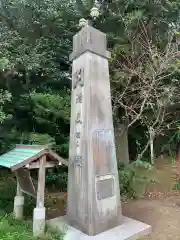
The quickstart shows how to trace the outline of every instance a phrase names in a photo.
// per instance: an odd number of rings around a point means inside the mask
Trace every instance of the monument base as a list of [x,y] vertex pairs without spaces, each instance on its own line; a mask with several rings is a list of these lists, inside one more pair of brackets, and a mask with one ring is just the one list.
[[151,226],[141,222],[123,216],[123,220],[122,224],[114,228],[99,234],[95,236],[89,236],[74,228],[68,225],[67,220],[66,222],[66,217],[60,217],[53,219],[47,221],[47,224],[51,227],[61,231],[65,234],[63,240],[135,240],[150,234],[151,232]]

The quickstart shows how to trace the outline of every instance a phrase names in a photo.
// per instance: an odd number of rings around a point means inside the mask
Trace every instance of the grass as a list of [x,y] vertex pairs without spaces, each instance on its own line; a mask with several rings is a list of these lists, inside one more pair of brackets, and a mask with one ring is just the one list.
[[32,217],[33,209],[35,206],[35,199],[30,197],[26,195],[25,197],[25,201],[24,212],[25,219],[31,219],[29,220],[16,220],[12,217],[13,205],[14,197],[16,193],[16,182],[12,175],[12,173],[0,170],[0,175],[0,240],[61,240],[63,239],[63,235],[54,230],[47,228],[44,236],[37,238],[33,237],[32,230]]
[[59,233],[54,230],[48,229],[47,230],[44,236],[37,238],[32,236],[32,224],[29,222],[28,222],[21,220],[16,220],[10,215],[5,215],[0,217],[0,240],[61,240],[63,239],[63,235]]
[[31,224],[21,221],[15,220],[9,215],[5,215],[0,218],[0,240],[26,240],[33,239],[32,236],[32,231]]

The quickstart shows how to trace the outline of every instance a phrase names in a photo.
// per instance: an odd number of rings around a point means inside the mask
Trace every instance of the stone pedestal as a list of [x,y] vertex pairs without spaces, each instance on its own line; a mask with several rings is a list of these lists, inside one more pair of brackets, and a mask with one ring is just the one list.
[[23,214],[24,200],[24,196],[16,196],[14,199],[14,209],[13,213],[15,218],[17,219],[21,219],[23,218]]
[[89,236],[74,228],[68,225],[68,223],[66,217],[61,217],[53,219],[48,221],[48,225],[57,229],[64,233],[65,233],[63,240],[134,240],[138,240],[143,237],[150,234],[151,232],[151,226],[148,225],[123,216],[122,217],[122,221],[121,225],[118,226],[107,231],[101,233],[95,236]]
[[33,218],[33,235],[35,236],[39,236],[44,234],[45,226],[45,214],[46,210],[43,206],[42,208],[40,207],[41,208],[36,208],[34,209]]

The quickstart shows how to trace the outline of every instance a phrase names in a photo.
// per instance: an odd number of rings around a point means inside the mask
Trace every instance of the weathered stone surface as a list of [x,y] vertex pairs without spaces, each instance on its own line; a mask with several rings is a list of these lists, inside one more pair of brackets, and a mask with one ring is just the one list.
[[17,219],[23,219],[23,215],[24,201],[24,196],[15,196],[14,201],[14,207],[13,214],[16,220]]
[[43,207],[37,207],[39,208],[34,208],[33,217],[33,235],[35,236],[39,236],[44,234],[45,228],[45,215],[46,209]]
[[117,155],[117,159],[122,165],[122,163],[127,164],[129,163],[129,153],[128,136],[128,127],[122,124],[116,127],[115,135],[116,151]]
[[96,184],[97,194],[97,199],[100,200],[106,199],[114,196],[115,194],[114,182],[114,178],[112,177],[111,177],[107,179],[98,180]]
[[[136,239],[131,236],[137,236],[137,232],[149,232],[150,227],[141,223],[131,220],[125,221],[122,215],[121,210],[120,194],[115,145],[114,140],[114,129],[113,125],[109,75],[109,71],[108,58],[106,48],[106,38],[105,34],[89,26],[87,26],[80,31],[74,38],[73,53],[70,58],[73,59],[72,74],[71,119],[69,157],[68,190],[67,219],[68,223],[72,228],[72,235],[67,234],[67,240],[104,239]],[[61,221],[52,220],[52,225],[56,228],[56,224],[60,227]]]
[[95,236],[89,236],[76,229],[69,226],[67,222],[65,217],[62,217],[54,219],[48,221],[48,225],[52,226],[65,233],[64,240],[135,240],[150,234],[151,232],[151,226],[148,225],[134,220],[126,217],[123,217],[122,222],[122,224],[116,227]]
[[119,185],[117,168],[116,153],[114,141],[114,132],[112,116],[108,59],[103,55],[106,51],[106,38],[105,34],[88,26],[81,30],[74,38],[74,53],[76,57],[73,62],[72,73],[72,90],[70,144],[69,157],[68,204],[67,209],[67,213],[69,224],[85,233],[89,235],[94,235],[119,225],[121,222],[121,210]]
[[87,26],[81,29],[81,31],[76,34],[73,38],[73,51],[71,55],[70,56],[70,60],[74,60],[86,51],[90,51],[94,53],[103,57],[108,58],[110,57],[110,53],[108,52],[106,48],[107,48],[106,34],[105,34],[94,28],[88,25]]

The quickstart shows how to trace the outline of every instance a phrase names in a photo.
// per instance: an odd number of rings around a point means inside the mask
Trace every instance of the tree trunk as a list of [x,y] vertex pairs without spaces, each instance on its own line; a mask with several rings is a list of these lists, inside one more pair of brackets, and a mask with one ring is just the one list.
[[153,128],[150,127],[149,129],[150,141],[150,152],[151,164],[154,165],[154,132]]
[[119,164],[128,164],[129,162],[129,155],[128,138],[128,129],[126,125],[122,124],[120,124],[115,130],[115,137],[116,149],[117,159]]
[[138,154],[137,160],[141,160],[144,154],[147,150],[150,146],[150,152],[151,164],[154,164],[154,157],[155,159],[154,154],[154,139],[155,133],[154,135],[154,131],[150,126],[149,131],[149,139],[146,144],[146,145],[140,154]]
[[150,138],[147,143],[146,144],[146,145],[140,154],[138,154],[136,161],[141,160],[142,160],[142,158],[144,154],[148,148],[150,144]]
[[177,145],[177,150],[176,161],[179,162],[180,162],[180,146],[179,141]]

